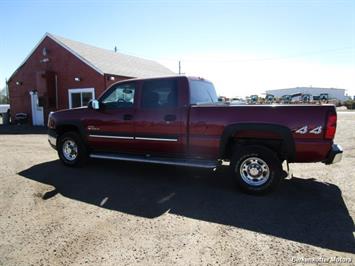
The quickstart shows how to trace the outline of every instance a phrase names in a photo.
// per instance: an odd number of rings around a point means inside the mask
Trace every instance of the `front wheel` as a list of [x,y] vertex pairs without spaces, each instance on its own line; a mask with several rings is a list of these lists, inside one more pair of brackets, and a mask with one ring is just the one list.
[[58,154],[61,161],[64,165],[71,166],[80,166],[86,161],[87,157],[87,151],[84,143],[81,138],[79,134],[75,132],[67,132],[62,135],[59,138],[57,146]]
[[263,146],[252,145],[248,146],[240,147],[233,156],[230,167],[231,173],[235,178],[238,184],[245,192],[253,194],[260,194],[268,192],[277,186],[282,178],[282,166],[280,161],[275,152]]

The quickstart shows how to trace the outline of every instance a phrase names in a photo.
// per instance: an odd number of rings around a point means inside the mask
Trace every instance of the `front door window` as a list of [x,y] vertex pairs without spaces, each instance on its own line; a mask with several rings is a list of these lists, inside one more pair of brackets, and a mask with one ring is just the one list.
[[101,99],[101,103],[105,106],[106,109],[113,109],[126,108],[133,107],[134,103],[135,88],[135,84],[133,83],[129,83],[125,84],[122,84],[112,88],[107,92],[105,94]]

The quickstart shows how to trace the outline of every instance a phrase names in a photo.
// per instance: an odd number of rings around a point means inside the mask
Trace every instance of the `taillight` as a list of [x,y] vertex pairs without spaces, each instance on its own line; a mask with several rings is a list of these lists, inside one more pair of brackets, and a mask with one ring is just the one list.
[[331,113],[328,115],[326,128],[325,135],[325,139],[330,139],[331,141],[334,137],[336,132],[336,130],[337,114]]

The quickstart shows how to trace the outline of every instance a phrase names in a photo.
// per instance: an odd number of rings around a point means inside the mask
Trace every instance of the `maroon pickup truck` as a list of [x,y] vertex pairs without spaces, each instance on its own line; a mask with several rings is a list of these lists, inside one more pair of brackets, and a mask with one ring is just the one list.
[[331,164],[341,160],[342,150],[340,146],[332,143],[336,130],[336,108],[332,105],[231,105],[219,103],[213,84],[205,79],[182,76],[145,79],[134,79],[116,83],[109,88],[96,100],[92,100],[87,107],[55,112],[50,114],[48,119],[49,135],[49,142],[58,152],[61,161],[68,166],[75,166],[83,164],[87,158],[95,158],[208,168],[216,168],[224,162],[229,162],[230,175],[234,177],[241,188],[250,193],[261,193],[273,189],[286,174],[282,167],[282,163],[311,162],[320,162]]

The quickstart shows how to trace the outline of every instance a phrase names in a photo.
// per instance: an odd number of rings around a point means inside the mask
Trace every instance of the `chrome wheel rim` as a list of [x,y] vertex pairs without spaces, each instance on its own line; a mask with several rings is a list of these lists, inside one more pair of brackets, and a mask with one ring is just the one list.
[[260,186],[264,184],[269,180],[270,174],[270,170],[268,166],[265,161],[257,157],[252,157],[245,159],[240,165],[240,169],[239,169],[241,177],[246,184],[253,186]]
[[77,158],[78,154],[78,147],[74,140],[69,139],[67,140],[65,140],[62,146],[63,156],[69,161],[73,161]]

